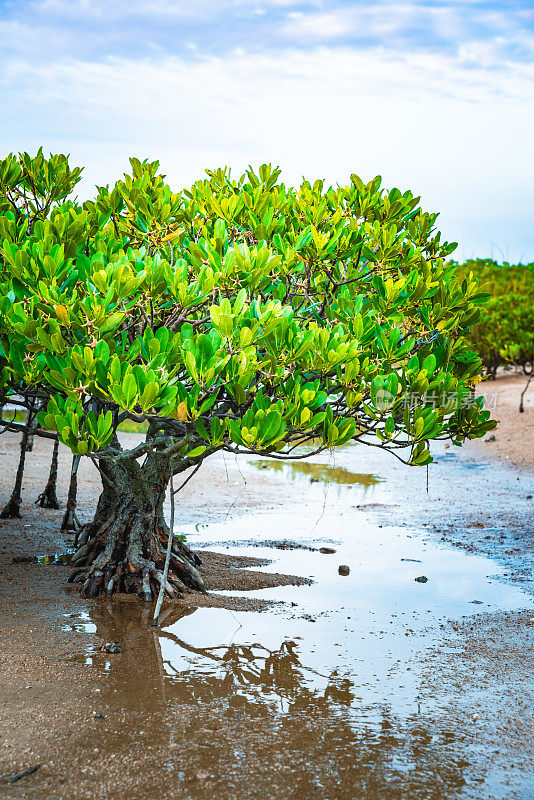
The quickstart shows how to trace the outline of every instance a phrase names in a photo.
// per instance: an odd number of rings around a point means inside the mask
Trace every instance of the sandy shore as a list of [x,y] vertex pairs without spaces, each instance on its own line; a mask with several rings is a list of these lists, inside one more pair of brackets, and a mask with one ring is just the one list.
[[486,398],[487,407],[491,410],[492,418],[498,420],[497,428],[481,440],[475,440],[465,445],[466,449],[481,452],[485,457],[498,458],[515,466],[534,468],[534,378],[530,383],[523,400],[524,412],[519,414],[520,398],[528,379],[522,374],[512,374],[502,371],[495,380],[489,380],[477,386],[478,392]]

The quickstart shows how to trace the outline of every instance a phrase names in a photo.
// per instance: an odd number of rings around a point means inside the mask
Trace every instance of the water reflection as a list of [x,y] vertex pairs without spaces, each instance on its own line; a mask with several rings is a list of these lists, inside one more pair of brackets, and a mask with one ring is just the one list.
[[[336,672],[326,676],[302,665],[298,657],[296,642],[289,640],[283,641],[278,649],[272,650],[259,643],[222,645],[211,647],[193,647],[169,631],[163,630],[160,637],[170,640],[188,653],[195,653],[200,663],[188,669],[180,670],[171,659],[163,659],[164,666],[171,679],[196,689],[198,678],[202,674],[202,700],[212,699],[218,696],[238,696],[247,702],[265,702],[282,712],[287,712],[292,705],[335,703],[349,706],[354,699],[353,683],[349,678],[338,676]],[[323,689],[318,689],[313,677],[327,684]],[[201,661],[212,661],[212,670],[206,670]]]
[[[199,646],[179,637],[180,622],[198,609],[172,605],[161,616],[159,629],[151,626],[151,609],[140,608],[129,602],[115,603],[104,601],[95,604],[64,628],[93,633],[101,640],[121,643],[121,654],[111,655],[93,640],[82,652],[74,654],[70,659],[107,673],[111,684],[120,683],[123,699],[133,696],[135,705],[148,698],[148,705],[177,698],[183,702],[202,699],[203,703],[212,699],[240,695],[244,701],[265,702],[281,711],[289,708],[288,703],[298,703],[301,707],[307,703],[349,705],[354,701],[353,681],[333,670],[327,675],[301,663],[296,642],[289,639],[282,640],[278,648],[270,648],[258,642],[216,644],[212,646]],[[147,674],[158,672],[158,681],[147,680]],[[123,683],[125,674],[129,676],[127,682]]]
[[342,467],[316,462],[271,460],[270,459],[251,461],[251,464],[262,471],[269,469],[280,473],[292,480],[304,477],[308,478],[313,482],[319,482],[349,486],[358,485],[367,489],[384,481],[379,476],[372,474],[362,474],[354,473]]
[[[171,795],[190,774],[209,776],[187,784],[190,797],[206,798],[271,797],[344,800],[391,798],[452,798],[465,783],[469,765],[461,748],[463,733],[445,720],[430,720],[415,712],[403,718],[393,713],[386,703],[357,704],[354,676],[318,673],[301,662],[297,642],[284,638],[275,649],[258,642],[242,643],[236,630],[235,640],[219,645],[215,627],[212,646],[198,646],[180,637],[180,622],[196,610],[175,605],[167,610],[160,631],[150,625],[151,608],[140,609],[136,603],[92,602],[89,613],[100,642],[119,641],[124,650],[112,656],[99,650],[97,644],[90,648],[92,667],[100,670],[102,678],[98,707],[104,709],[104,724],[88,737],[84,732],[84,746],[96,746],[105,758],[118,751],[123,758],[142,741],[149,741],[151,758],[162,752],[162,765],[139,798]],[[181,652],[183,669],[168,647]]]

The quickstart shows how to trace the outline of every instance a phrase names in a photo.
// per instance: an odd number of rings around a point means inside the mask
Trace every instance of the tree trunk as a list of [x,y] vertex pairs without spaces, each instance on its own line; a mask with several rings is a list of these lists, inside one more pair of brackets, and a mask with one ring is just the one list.
[[13,491],[9,501],[5,506],[0,514],[0,518],[4,519],[15,518],[21,518],[20,512],[22,485],[29,434],[29,429],[28,427],[23,431],[20,446],[20,457]]
[[[155,597],[162,582],[165,554],[169,533],[163,514],[163,504],[170,475],[170,460],[152,451],[141,466],[135,459],[108,459],[99,461],[103,480],[103,489],[93,521],[83,528],[78,537],[79,548],[73,558],[72,565],[76,568],[68,580],[82,583],[82,593],[88,597],[117,592],[138,593],[148,602]],[[190,587],[204,592],[204,585],[197,568],[201,560],[182,543],[175,539],[173,543],[169,573],[164,586],[167,596],[181,596],[182,591]]]
[[35,416],[27,423],[30,425],[30,429],[26,444],[26,452],[32,452],[33,450],[35,436],[35,432],[38,427],[38,423],[36,417]]
[[521,394],[520,399],[519,411],[520,413],[524,413],[524,396],[529,386],[532,379],[532,376],[530,376]]
[[56,490],[57,482],[58,460],[59,441],[56,439],[54,442],[53,451],[49,475],[45,489],[39,496],[36,502],[37,505],[43,508],[54,509],[59,509],[60,507],[57,497]]
[[[80,460],[80,455],[74,455],[72,461],[70,482],[69,486],[67,503],[61,526],[61,531],[78,531],[80,525],[75,512],[77,501],[77,473]],[[74,539],[77,545],[78,538]]]

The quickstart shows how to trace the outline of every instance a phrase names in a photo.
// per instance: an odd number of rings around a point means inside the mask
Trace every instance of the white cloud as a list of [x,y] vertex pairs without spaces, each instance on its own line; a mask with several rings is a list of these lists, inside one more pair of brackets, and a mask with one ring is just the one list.
[[440,5],[422,0],[403,2],[396,0],[370,0],[364,3],[347,3],[324,10],[289,12],[277,31],[287,41],[300,45],[324,43],[335,40],[351,41],[401,49],[416,49],[429,52],[449,51],[454,52],[467,43],[473,42],[493,49],[496,60],[519,60],[534,53],[532,40],[533,35],[528,26],[534,22],[534,10],[529,13],[514,4],[488,10],[483,3],[445,0]]
[[[33,0],[32,5],[34,10],[40,14],[56,17],[69,18],[103,19],[105,20],[141,16],[148,20],[151,15],[180,17],[184,18],[201,17],[213,8],[213,0],[197,0],[190,2],[183,0],[115,0],[111,2],[104,0]],[[221,0],[221,4],[230,5],[228,1]]]
[[255,4],[249,0],[52,0],[31,0],[32,9],[39,14],[64,18],[82,18],[109,21],[115,19],[123,19],[131,17],[143,17],[149,25],[154,16],[187,19],[205,19],[210,15],[219,15],[236,10],[248,10],[255,14],[256,8],[283,8],[302,5],[294,0],[263,0]]
[[288,20],[281,28],[282,35],[293,40],[309,40],[313,41],[330,39],[345,36],[353,32],[354,24],[353,15],[349,12],[343,11],[341,12],[306,14],[299,12],[294,12],[288,15]]

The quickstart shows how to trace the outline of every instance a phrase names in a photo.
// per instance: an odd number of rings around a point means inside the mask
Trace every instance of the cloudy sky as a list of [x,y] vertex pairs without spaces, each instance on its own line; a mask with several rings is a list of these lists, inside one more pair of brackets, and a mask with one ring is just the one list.
[[274,162],[281,166],[288,183],[304,175],[342,183],[354,171],[365,180],[382,173],[386,185],[410,189],[421,195],[424,208],[441,212],[440,225],[447,239],[460,241],[459,257],[492,255],[514,261],[534,259],[534,0],[322,0],[297,2],[285,0],[0,0],[0,151],[34,150],[42,143],[47,150],[70,152],[75,163],[87,165],[81,194],[90,194],[93,185],[112,182],[126,169],[128,154],[160,159],[163,169],[176,189],[201,176],[204,168],[228,164],[238,173],[250,163]]

